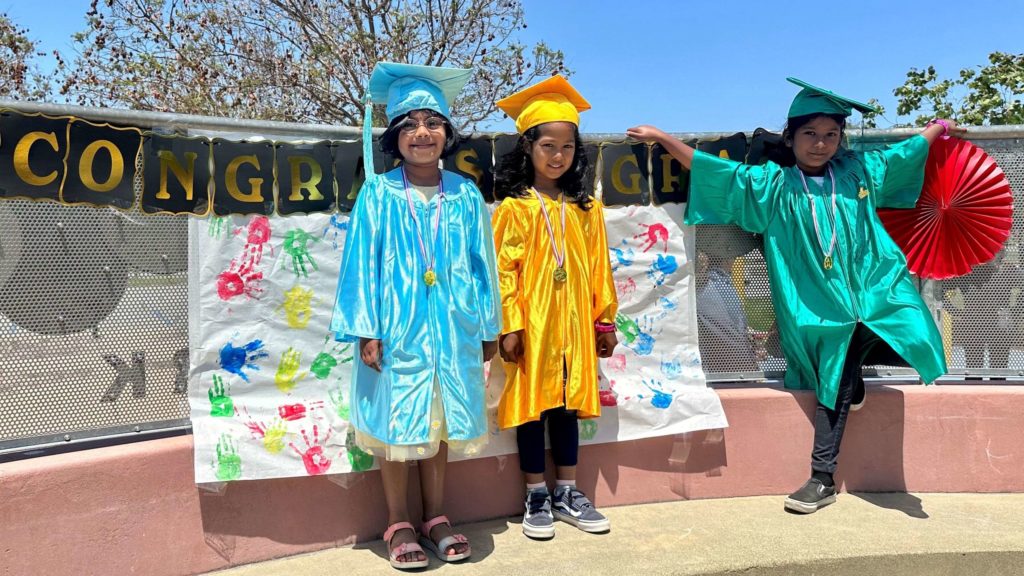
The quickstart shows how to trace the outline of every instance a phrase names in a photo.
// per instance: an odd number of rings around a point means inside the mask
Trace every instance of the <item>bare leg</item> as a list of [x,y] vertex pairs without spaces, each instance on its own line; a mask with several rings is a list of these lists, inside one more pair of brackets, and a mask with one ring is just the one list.
[[[444,488],[448,449],[447,443],[441,441],[437,455],[419,462],[420,484],[423,501],[424,521],[430,520],[441,515],[444,503]],[[428,537],[436,543],[448,536],[453,535],[451,530],[447,525],[441,524],[434,527]],[[454,544],[444,551],[447,555],[451,555],[464,553],[469,547],[465,544]]]
[[[400,522],[407,522],[411,520],[408,507],[408,486],[409,468],[407,463],[381,460],[381,475],[388,511],[388,526]],[[415,543],[417,539],[415,533],[410,530],[400,530],[393,537],[388,546],[390,550],[404,543]],[[425,560],[425,556],[419,552],[413,552],[402,555],[399,560],[405,562]]]
[[570,481],[575,481],[576,477],[576,466],[556,466],[556,480]]

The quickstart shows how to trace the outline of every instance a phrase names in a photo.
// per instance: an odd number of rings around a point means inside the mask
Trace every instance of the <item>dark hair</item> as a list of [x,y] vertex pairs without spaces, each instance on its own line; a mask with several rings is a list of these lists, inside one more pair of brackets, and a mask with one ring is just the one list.
[[766,145],[764,154],[767,159],[782,166],[787,167],[796,165],[796,159],[791,146],[786,143],[792,140],[793,136],[799,129],[820,117],[826,117],[835,121],[840,126],[840,141],[842,141],[845,134],[846,117],[837,114],[813,113],[805,115],[788,118],[786,125],[783,129],[781,141],[776,145]]
[[[541,137],[541,124],[528,129],[519,138],[514,148],[501,158],[495,176],[495,197],[500,200],[509,197],[529,197],[529,188],[533,186],[535,174],[531,157],[526,151]],[[583,143],[579,133],[578,127],[574,125],[575,150],[572,162],[567,171],[557,180],[557,184],[567,200],[578,205],[584,211],[589,210],[592,200],[592,194],[586,184],[586,178],[589,167],[589,161],[583,149]]]
[[446,138],[444,147],[441,154],[441,158],[445,158],[451,154],[457,149],[460,138],[457,130],[448,118],[436,111],[427,109],[409,111],[393,119],[379,140],[382,152],[396,158],[404,160],[399,149],[398,144],[402,125],[412,112],[422,111],[427,113],[429,117],[438,117],[445,120],[445,126]]

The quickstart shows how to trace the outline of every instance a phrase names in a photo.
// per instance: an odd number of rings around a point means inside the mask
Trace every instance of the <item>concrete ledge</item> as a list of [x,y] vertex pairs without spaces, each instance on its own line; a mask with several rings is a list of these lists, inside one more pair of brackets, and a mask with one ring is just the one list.
[[[378,473],[344,476],[345,488],[323,477],[234,483],[223,495],[200,493],[193,483],[191,437],[179,437],[0,464],[0,541],[3,545],[0,574],[192,574],[378,538],[386,519]],[[867,407],[851,416],[837,479],[850,491],[1024,492],[1024,387],[1002,386],[869,386]],[[808,477],[813,394],[766,388],[719,388],[731,426],[727,430],[583,447],[579,483],[601,507],[677,500],[788,493]],[[516,456],[451,463],[448,482],[449,516],[457,523],[519,514],[521,486]]]
[[[566,524],[557,522],[555,539],[545,542],[531,541],[521,534],[519,520],[494,520],[461,526],[475,550],[467,565],[444,565],[432,557],[429,573],[516,576],[536,576],[540,574],[632,575],[855,576],[875,575],[898,576],[1019,576],[1024,565],[1024,526],[1018,521],[1024,510],[1024,495],[900,494],[841,494],[837,503],[807,517],[784,512],[780,496],[704,500],[641,505],[606,509],[613,531],[602,535],[585,534]],[[379,539],[370,543],[226,570],[217,576],[310,576],[337,573],[353,576],[392,573],[385,559],[385,547]]]

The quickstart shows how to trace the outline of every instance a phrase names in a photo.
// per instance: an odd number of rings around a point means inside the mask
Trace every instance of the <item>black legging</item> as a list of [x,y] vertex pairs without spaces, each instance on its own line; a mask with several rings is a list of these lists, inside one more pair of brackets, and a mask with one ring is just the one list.
[[545,421],[547,423],[553,458],[556,466],[576,466],[578,458],[579,436],[578,419],[575,411],[567,411],[564,406],[543,412],[539,420],[522,424],[517,427],[517,440],[520,459],[520,468],[524,473],[539,474],[545,472],[545,443],[544,439]]

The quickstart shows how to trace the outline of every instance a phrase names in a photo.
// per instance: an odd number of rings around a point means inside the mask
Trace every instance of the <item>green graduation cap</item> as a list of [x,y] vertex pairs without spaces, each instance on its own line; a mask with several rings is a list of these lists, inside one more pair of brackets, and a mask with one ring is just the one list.
[[794,99],[789,110],[788,117],[792,118],[812,114],[837,114],[848,118],[852,113],[852,108],[862,112],[879,112],[876,108],[868,104],[840,96],[830,91],[812,85],[796,78],[788,77],[788,81],[803,88]]

